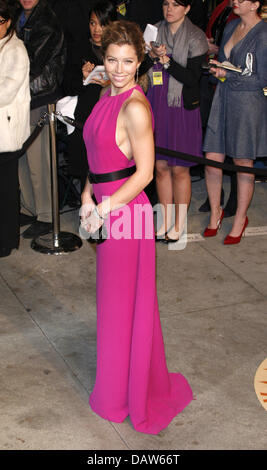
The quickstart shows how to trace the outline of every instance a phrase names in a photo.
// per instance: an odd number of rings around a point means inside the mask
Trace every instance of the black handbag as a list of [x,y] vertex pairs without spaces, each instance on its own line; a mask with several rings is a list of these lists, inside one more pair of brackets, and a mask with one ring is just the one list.
[[96,232],[89,234],[88,232],[86,233],[90,236],[87,239],[88,242],[94,244],[102,244],[108,237],[108,235],[106,227],[104,223],[103,224]]

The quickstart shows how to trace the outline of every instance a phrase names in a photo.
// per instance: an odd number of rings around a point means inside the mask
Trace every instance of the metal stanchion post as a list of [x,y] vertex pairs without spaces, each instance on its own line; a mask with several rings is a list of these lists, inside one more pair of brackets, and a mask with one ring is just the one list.
[[52,233],[48,233],[47,235],[40,236],[32,240],[31,247],[36,251],[46,254],[54,254],[58,255],[79,249],[82,245],[82,241],[77,235],[67,232],[60,232],[59,202],[58,197],[58,188],[57,165],[56,133],[55,120],[56,122],[55,111],[55,104],[49,104],[48,107],[50,134],[50,152],[51,174],[51,184],[52,206],[52,226],[53,228]]

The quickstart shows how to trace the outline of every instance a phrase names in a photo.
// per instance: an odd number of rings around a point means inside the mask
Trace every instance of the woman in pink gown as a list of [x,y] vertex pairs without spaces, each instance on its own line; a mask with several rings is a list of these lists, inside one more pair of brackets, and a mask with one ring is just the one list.
[[[111,82],[111,87],[97,103],[85,124],[83,133],[87,151],[92,184],[88,180],[83,193],[81,219],[83,225],[89,233],[93,233],[104,223],[110,236],[102,243],[97,245],[97,371],[95,385],[89,401],[93,411],[103,418],[117,423],[121,422],[129,415],[135,430],[155,435],[168,426],[171,420],[192,401],[192,391],[186,379],[180,373],[169,373],[167,368],[157,300],[155,270],[155,245],[152,208],[143,189],[152,180],[154,163],[153,118],[149,104],[141,89],[135,82],[135,75],[144,55],[144,44],[141,31],[137,25],[120,20],[106,27],[102,39],[102,46],[106,71]],[[96,207],[92,199],[93,192],[98,203]],[[114,175],[119,170],[125,172]]]

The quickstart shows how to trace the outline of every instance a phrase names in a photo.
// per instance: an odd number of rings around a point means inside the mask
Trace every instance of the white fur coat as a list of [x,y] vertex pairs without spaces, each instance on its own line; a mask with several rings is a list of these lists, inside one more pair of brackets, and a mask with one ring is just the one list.
[[29,61],[26,49],[22,41],[14,34],[10,40],[7,38],[0,39],[0,153],[18,150],[29,136],[30,132],[29,118],[30,114],[30,99],[29,76]]

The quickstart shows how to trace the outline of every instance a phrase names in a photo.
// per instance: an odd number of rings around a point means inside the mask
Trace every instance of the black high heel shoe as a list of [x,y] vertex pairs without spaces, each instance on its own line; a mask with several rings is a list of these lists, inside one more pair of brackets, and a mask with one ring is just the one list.
[[158,237],[155,232],[155,236],[155,242],[161,242],[165,243],[168,232],[170,231],[173,226],[173,224],[163,235],[159,236]]
[[[179,238],[175,239],[174,239],[168,236],[168,234],[165,235],[165,239],[164,242],[165,244],[174,243],[178,242],[181,237],[182,237],[183,233],[182,231],[182,234],[177,237]],[[167,232],[168,233],[170,230]]]
[[169,237],[168,236],[167,234],[164,241],[164,243],[168,244],[170,243],[174,243],[178,242],[180,237],[176,238],[178,239],[173,239]]

